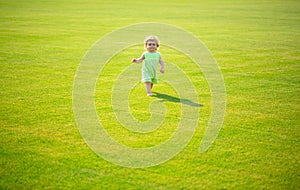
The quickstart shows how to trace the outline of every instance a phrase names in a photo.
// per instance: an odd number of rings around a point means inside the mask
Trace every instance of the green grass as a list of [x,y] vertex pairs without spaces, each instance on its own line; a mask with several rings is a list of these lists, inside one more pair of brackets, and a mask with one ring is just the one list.
[[[299,144],[299,107],[300,17],[300,2],[291,0],[252,0],[205,1],[201,0],[179,1],[108,1],[0,1],[0,135],[0,189],[7,189],[296,189],[300,189]],[[210,92],[206,81],[201,72],[195,70],[195,64],[184,55],[162,44],[160,49],[165,61],[175,63],[186,72],[197,89],[198,96],[201,104],[199,125],[193,139],[183,151],[168,162],[150,168],[136,169],[120,167],[106,161],[94,153],[85,143],[76,127],[72,107],[72,93],[74,77],[79,64],[88,49],[100,38],[106,34],[121,27],[142,22],[160,22],[178,26],[192,33],[207,45],[218,63],[225,80],[227,99],[227,106],[224,124],[216,140],[207,152],[199,154],[198,149],[209,120],[211,108]],[[156,131],[148,134],[136,134],[125,129],[115,120],[110,103],[111,89],[116,76],[129,64],[131,58],[139,56],[143,50],[142,45],[128,48],[116,55],[106,66],[97,84],[95,98],[98,116],[106,126],[107,131],[120,142],[133,147],[148,147],[167,140],[175,129],[180,109],[180,102],[165,101],[168,111],[165,124]],[[152,100],[146,97],[143,84],[138,84],[132,91],[129,102],[131,113],[140,120],[146,120],[150,117],[148,107]],[[162,82],[155,87],[155,91],[175,97],[176,93],[172,87]]]

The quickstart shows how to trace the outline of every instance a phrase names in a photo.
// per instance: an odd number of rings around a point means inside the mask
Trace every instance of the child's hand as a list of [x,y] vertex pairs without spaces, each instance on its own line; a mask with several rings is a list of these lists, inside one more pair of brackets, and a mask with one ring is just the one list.
[[162,73],[164,73],[164,68],[161,68],[160,71]]
[[132,60],[133,63],[136,63],[137,61],[134,57]]

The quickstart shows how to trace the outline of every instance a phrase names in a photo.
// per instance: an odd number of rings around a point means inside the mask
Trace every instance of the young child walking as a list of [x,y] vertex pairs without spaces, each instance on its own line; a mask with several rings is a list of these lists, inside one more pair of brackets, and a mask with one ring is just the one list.
[[159,46],[159,41],[157,37],[155,36],[147,36],[144,42],[145,49],[148,50],[144,52],[139,59],[133,58],[132,61],[134,63],[139,63],[143,62],[142,71],[142,80],[145,84],[146,90],[148,96],[152,96],[152,90],[153,84],[157,84],[158,82],[157,70],[158,68],[158,63],[160,63],[160,72],[164,74],[164,62],[162,58],[160,53],[157,50]]

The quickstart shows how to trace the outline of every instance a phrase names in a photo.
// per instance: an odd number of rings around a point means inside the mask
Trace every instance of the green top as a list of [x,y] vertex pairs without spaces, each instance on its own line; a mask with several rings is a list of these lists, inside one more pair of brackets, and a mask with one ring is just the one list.
[[161,56],[159,52],[150,52],[146,51],[148,52],[144,52],[144,57],[145,57],[142,68],[142,82],[151,82],[155,84],[159,83],[158,82],[157,72],[159,60],[160,60]]

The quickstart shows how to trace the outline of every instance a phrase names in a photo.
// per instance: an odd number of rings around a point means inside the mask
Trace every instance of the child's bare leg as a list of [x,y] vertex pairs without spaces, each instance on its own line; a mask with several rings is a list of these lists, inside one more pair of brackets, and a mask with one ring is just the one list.
[[154,83],[148,82],[145,83],[147,94],[148,96],[152,96],[152,92],[151,91],[153,84]]

